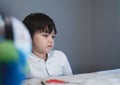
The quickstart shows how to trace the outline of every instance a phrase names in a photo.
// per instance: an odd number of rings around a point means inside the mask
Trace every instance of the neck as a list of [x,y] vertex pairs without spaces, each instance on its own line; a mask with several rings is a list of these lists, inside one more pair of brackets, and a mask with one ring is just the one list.
[[46,62],[47,58],[47,53],[40,52],[42,53],[35,51],[32,50],[32,53],[36,55],[36,56],[45,60]]

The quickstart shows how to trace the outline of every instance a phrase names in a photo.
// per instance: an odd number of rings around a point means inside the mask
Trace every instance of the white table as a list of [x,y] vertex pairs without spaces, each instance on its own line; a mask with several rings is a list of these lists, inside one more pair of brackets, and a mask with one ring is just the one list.
[[99,71],[98,72],[88,73],[78,74],[70,76],[53,77],[52,77],[48,79],[37,79],[33,78],[35,79],[30,79],[26,80],[21,84],[23,85],[45,85],[40,83],[42,82],[41,81],[45,82],[46,80],[53,79],[63,80],[67,82],[70,82],[68,83],[46,83],[44,84],[47,85],[120,85],[120,69],[112,69],[114,70]]

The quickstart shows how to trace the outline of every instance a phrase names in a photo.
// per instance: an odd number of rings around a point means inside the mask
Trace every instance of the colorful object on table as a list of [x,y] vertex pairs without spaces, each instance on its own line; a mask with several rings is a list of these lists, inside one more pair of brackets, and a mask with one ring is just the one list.
[[12,42],[13,41],[1,41],[0,44],[0,85],[20,85],[20,84],[25,77],[26,67],[26,65],[25,58],[22,57],[25,57],[23,53],[22,55],[22,52],[19,52],[16,48]]
[[21,22],[17,19],[13,17],[11,17],[3,16],[1,13],[0,16],[0,85],[21,85],[22,81],[25,79],[25,75],[26,75],[28,71],[27,62],[26,64],[26,59],[27,55],[31,52],[32,45],[31,43],[31,39],[30,35],[28,31],[22,22]]

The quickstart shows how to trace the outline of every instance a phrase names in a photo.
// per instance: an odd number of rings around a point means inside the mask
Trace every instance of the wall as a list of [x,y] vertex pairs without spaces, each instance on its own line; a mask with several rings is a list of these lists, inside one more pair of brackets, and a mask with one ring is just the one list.
[[94,12],[93,15],[93,24],[94,22],[93,27],[93,53],[94,69],[97,70],[102,70],[118,68],[120,67],[120,62],[119,64],[120,56],[120,44],[119,46],[120,42],[120,27],[119,23],[120,18],[118,17],[120,17],[119,13],[120,7],[119,7],[120,5],[119,0],[92,0],[94,1],[93,4],[94,4],[93,7]]

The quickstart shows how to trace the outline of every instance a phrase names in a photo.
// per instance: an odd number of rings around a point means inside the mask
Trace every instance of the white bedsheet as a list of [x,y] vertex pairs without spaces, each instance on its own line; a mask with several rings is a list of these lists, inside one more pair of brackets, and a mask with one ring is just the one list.
[[[46,83],[44,84],[47,85],[120,85],[120,69],[114,69],[112,70],[101,71],[90,73],[88,73],[78,74],[70,76],[53,77],[52,77],[48,79],[47,80],[52,79],[64,80],[65,81],[69,83],[58,83],[60,84],[56,83]],[[29,79],[31,80],[27,80],[22,84],[25,85],[29,85],[27,84],[32,85],[45,85],[40,83],[42,82],[41,81],[45,82],[46,80],[46,79]]]

